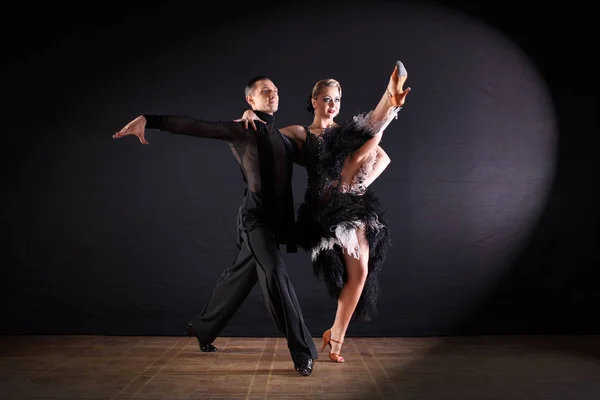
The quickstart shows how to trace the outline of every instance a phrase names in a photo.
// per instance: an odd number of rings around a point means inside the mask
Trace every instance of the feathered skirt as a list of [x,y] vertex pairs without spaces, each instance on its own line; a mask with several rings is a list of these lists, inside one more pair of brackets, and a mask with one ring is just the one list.
[[364,227],[369,248],[368,275],[358,304],[352,318],[368,321],[376,314],[376,306],[380,291],[378,279],[378,275],[385,260],[391,242],[389,225],[386,214],[380,206],[377,198],[369,188],[362,194],[351,192],[344,192],[333,189],[326,202],[321,201],[313,203],[303,202],[298,209],[297,223],[300,247],[310,254],[313,264],[313,271],[316,276],[325,280],[329,294],[333,297],[338,298],[342,287],[347,280],[347,273],[344,261],[343,252],[357,258],[361,257],[356,230]]

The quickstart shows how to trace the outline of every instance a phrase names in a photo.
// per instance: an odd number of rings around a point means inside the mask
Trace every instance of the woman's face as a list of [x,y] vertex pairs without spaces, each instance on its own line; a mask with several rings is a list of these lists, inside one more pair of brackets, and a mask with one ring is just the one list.
[[341,105],[341,96],[338,87],[333,87],[325,86],[316,97],[312,99],[312,103],[315,110],[315,114],[317,117],[330,118],[332,119],[338,115],[340,111]]

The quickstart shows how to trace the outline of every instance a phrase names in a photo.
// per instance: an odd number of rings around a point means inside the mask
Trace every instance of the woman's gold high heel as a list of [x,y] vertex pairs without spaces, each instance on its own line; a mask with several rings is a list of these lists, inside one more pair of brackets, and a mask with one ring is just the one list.
[[411,90],[410,87],[405,90],[403,88],[404,83],[407,79],[407,72],[402,62],[398,60],[392,73],[390,81],[387,88],[387,91],[390,97],[390,103],[394,106],[399,107],[403,105],[405,101],[405,98],[409,91]]
[[[323,345],[321,351],[324,351],[327,346],[329,345],[330,349],[332,349],[331,342],[337,343],[341,345],[343,342],[335,340],[331,338],[331,330],[329,329],[329,330],[325,331],[323,335]],[[330,360],[336,362],[341,363],[345,362],[344,358],[338,353],[334,353],[330,352],[329,355]]]

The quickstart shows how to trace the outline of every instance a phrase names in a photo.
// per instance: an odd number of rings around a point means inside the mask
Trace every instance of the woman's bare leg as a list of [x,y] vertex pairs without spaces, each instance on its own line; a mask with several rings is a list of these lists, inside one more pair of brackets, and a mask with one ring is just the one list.
[[[364,228],[356,230],[360,251],[360,255],[358,259],[344,251],[344,259],[347,272],[347,281],[342,288],[338,300],[338,305],[334,322],[331,328],[331,338],[342,343],[351,319],[360,298],[368,273],[369,247]],[[331,353],[335,353],[340,354],[342,344],[331,341]]]
[[402,63],[398,61],[391,75],[387,86],[377,106],[372,112],[371,121],[372,125],[381,124],[386,127],[394,116],[393,112],[396,107],[400,107],[404,104],[406,95],[411,91],[410,87],[406,89],[403,88],[404,84],[407,79],[407,73]]
[[346,160],[346,164],[342,173],[342,179],[343,183],[347,183],[348,179],[354,176],[354,175],[364,163],[371,153],[377,149],[381,140],[383,132],[396,116],[399,109],[405,102],[405,99],[411,88],[403,89],[403,86],[407,78],[407,73],[401,62],[398,61],[391,75],[387,86],[376,108],[371,111],[367,121],[368,125],[374,134],[373,138],[369,139]]

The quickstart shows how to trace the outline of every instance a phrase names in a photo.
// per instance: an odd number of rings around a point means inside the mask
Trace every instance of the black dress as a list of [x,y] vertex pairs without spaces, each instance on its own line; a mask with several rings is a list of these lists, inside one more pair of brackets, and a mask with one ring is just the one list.
[[369,246],[368,276],[358,304],[353,315],[353,319],[369,320],[376,312],[376,305],[379,294],[378,274],[385,261],[388,249],[391,243],[389,226],[386,214],[372,190],[364,187],[361,182],[377,161],[374,156],[364,164],[349,186],[343,187],[338,184],[345,159],[376,134],[376,128],[368,125],[368,114],[356,116],[350,121],[338,126],[329,128],[320,136],[316,136],[305,127],[307,135],[305,144],[302,150],[308,178],[308,184],[304,200],[298,210],[297,223],[299,244],[312,258],[314,275],[324,279],[330,295],[337,298],[343,285],[347,280],[347,274],[343,257],[342,248],[358,259],[360,254],[356,237],[356,229],[364,226]]

